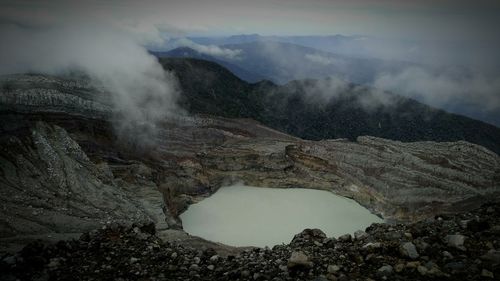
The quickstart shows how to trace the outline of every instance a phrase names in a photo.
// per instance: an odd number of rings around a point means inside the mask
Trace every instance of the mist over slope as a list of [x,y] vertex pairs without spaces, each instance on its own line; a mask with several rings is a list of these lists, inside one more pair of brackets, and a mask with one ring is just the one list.
[[[430,40],[424,40],[413,38],[391,38],[361,35],[345,35],[341,34],[329,35],[299,35],[289,36],[250,34],[239,34],[239,35],[212,37],[197,37],[195,36],[187,38],[193,42],[202,45],[213,45],[218,46],[259,42],[275,42],[288,43],[316,49],[321,51],[344,55],[349,57],[366,58],[376,58],[386,60],[394,60],[410,62],[422,64],[439,65],[446,64],[469,65],[485,59],[489,57],[491,65],[499,58],[497,56],[491,57],[491,52],[494,48],[494,44],[490,42],[468,41],[462,38],[464,41],[454,40],[447,40],[443,38]],[[484,53],[478,52],[480,49],[489,51]],[[494,66],[498,72],[498,66]]]
[[327,77],[335,77],[359,84],[366,84],[411,98],[429,105],[496,125],[500,126],[500,69],[493,54],[487,61],[475,57],[485,57],[482,53],[490,47],[481,49],[477,46],[470,46],[464,42],[426,42],[377,38],[362,36],[262,36],[254,34],[225,37],[207,37],[173,40],[174,44],[164,46],[171,51],[162,52],[160,56],[173,57],[189,57],[210,60],[225,66],[242,79],[249,82],[256,82],[254,74],[264,77],[278,84],[282,84],[299,79],[323,79]]
[[165,69],[173,71],[177,75],[183,94],[179,103],[189,111],[195,113],[213,114],[226,117],[242,117],[255,119],[270,127],[302,138],[314,140],[340,138],[354,139],[358,136],[369,135],[403,141],[420,141],[424,140],[445,141],[464,140],[484,146],[497,153],[500,153],[500,129],[486,123],[430,107],[414,100],[336,79],[294,81],[281,86],[268,81],[250,84],[240,79],[226,69],[215,63],[196,59],[174,58],[161,58],[160,62]]
[[[358,58],[335,54],[303,46],[288,43],[268,41],[256,41],[245,43],[224,45],[220,48],[227,50],[240,51],[238,56],[231,59],[213,56],[197,51],[190,51],[186,56],[186,49],[181,47],[159,54],[163,57],[190,57],[214,61],[218,63],[222,61],[269,79],[278,84],[284,84],[293,80],[311,78],[321,79],[332,76],[341,77],[355,83],[370,83],[374,81],[379,73],[390,73],[395,74],[407,67],[414,66],[413,64],[397,61],[387,61],[371,58]],[[247,81],[253,82],[244,76],[236,75]]]

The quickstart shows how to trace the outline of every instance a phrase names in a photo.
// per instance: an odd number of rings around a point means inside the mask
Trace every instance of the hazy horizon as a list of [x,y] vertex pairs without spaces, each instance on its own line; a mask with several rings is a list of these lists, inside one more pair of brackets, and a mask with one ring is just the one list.
[[492,0],[469,1],[464,0],[456,1],[449,0],[435,1],[428,0],[411,2],[407,1],[389,0],[372,1],[366,0],[349,1],[345,0],[314,0],[305,2],[297,0],[259,0],[250,2],[241,0],[179,1],[145,1],[137,2],[128,0],[122,1],[56,1],[1,1],[2,9],[0,13],[1,24],[21,24],[26,27],[49,26],[62,22],[87,20],[92,21],[105,21],[142,33],[167,32],[171,34],[190,36],[224,36],[236,34],[287,35],[330,35],[335,34],[389,37],[404,39],[451,39],[498,40],[496,28],[500,23],[498,15],[500,3]]

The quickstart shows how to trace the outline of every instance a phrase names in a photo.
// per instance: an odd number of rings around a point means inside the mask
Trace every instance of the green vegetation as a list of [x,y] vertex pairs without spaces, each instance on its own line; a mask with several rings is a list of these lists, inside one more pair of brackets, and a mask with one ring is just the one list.
[[[316,140],[323,139],[346,138],[353,140],[358,136],[367,135],[403,141],[421,141],[425,140],[442,141],[453,141],[462,140],[481,145],[500,154],[500,129],[486,123],[433,108],[411,99],[388,93],[384,97],[392,101],[388,104],[377,103],[375,95],[371,89],[350,85],[343,91],[328,98],[323,98],[309,93],[309,89],[317,80],[294,81],[282,86],[266,81],[250,84],[241,80],[226,69],[215,63],[203,60],[182,58],[161,58],[160,61],[165,69],[174,71],[178,76],[183,93],[180,104],[191,113],[209,114],[233,118],[252,118],[272,128],[306,139]],[[326,88],[322,94],[330,94]]]

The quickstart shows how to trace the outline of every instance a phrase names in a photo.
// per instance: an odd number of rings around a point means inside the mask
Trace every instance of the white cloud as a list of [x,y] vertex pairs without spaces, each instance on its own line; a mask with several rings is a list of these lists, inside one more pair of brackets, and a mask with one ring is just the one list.
[[432,106],[443,108],[456,104],[465,104],[471,106],[478,107],[486,111],[491,111],[500,110],[500,78],[488,78],[480,73],[475,73],[457,76],[450,72],[445,71],[437,73],[432,73],[421,68],[412,67],[396,74],[381,74],[373,84],[377,88],[387,90],[409,97],[416,98]]
[[339,63],[339,61],[333,58],[325,56],[323,56],[319,54],[306,54],[305,57],[308,60],[314,63],[320,64],[323,65],[330,65]]
[[56,21],[49,24],[33,27],[22,21],[17,23],[0,24],[0,32],[2,39],[0,46],[0,74],[34,72],[59,75],[74,71],[82,72],[88,76],[94,84],[110,93],[112,104],[119,117],[113,121],[118,134],[141,145],[150,145],[156,136],[158,123],[168,117],[177,114],[182,111],[176,106],[176,100],[179,93],[176,80],[172,74],[165,72],[155,57],[149,55],[146,49],[141,46],[142,39],[137,37],[127,29],[120,29],[108,22],[82,22],[76,21],[60,23]]
[[177,47],[188,47],[200,53],[212,56],[231,60],[238,59],[241,54],[242,54],[242,50],[238,49],[232,49],[224,48],[214,45],[204,45],[198,44],[186,38],[177,39],[173,44],[173,45]]

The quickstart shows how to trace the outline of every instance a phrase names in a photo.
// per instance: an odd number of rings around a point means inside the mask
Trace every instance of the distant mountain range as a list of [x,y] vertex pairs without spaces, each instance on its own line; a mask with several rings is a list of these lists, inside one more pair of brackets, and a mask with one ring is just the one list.
[[419,43],[411,40],[399,40],[355,35],[353,36],[338,35],[315,36],[264,36],[257,34],[243,34],[224,37],[189,37],[190,40],[196,43],[204,45],[220,45],[242,44],[254,42],[277,42],[288,43],[308,47],[327,52],[361,58],[377,58],[407,61],[419,62],[415,49]]
[[293,80],[310,78],[321,79],[333,76],[340,77],[354,83],[372,83],[379,73],[396,73],[413,65],[409,63],[394,61],[386,61],[378,59],[356,58],[334,54],[310,48],[288,43],[269,41],[254,41],[246,43],[223,45],[219,48],[242,51],[240,55],[233,59],[228,59],[211,56],[186,47],[181,47],[165,52],[152,52],[158,57],[190,57],[214,61],[228,68],[239,77],[249,82],[255,82],[264,77],[278,84],[283,84]]
[[[422,64],[437,65],[441,64],[466,65],[470,63],[470,54],[479,52],[484,49],[491,48],[491,44],[487,44],[481,49],[473,48],[475,42],[455,40],[448,41],[448,40],[437,38],[433,40],[425,40],[379,37],[359,35],[350,35],[348,36],[340,34],[319,36],[312,35],[300,36],[265,36],[257,34],[242,34],[222,37],[187,37],[193,42],[203,45],[217,45],[217,46],[248,43],[255,42],[275,42],[288,43],[316,49],[322,51],[358,58],[374,58],[386,60],[394,60]],[[488,66],[493,73],[498,74],[500,70],[500,66],[497,64]],[[498,61],[498,56],[490,58],[493,61]]]
[[381,93],[371,88],[332,80],[305,80],[293,81],[281,86],[266,80],[252,84],[243,81],[228,70],[213,62],[197,59],[175,58],[161,58],[160,62],[165,69],[174,71],[178,76],[183,93],[180,103],[190,112],[209,114],[233,118],[238,117],[255,119],[272,128],[306,139],[312,140],[342,138],[354,139],[359,136],[368,135],[403,141],[453,141],[464,140],[484,146],[495,152],[500,154],[500,129],[492,125],[463,116],[449,113],[423,104],[415,100],[388,93]]
[[[240,78],[248,82],[253,83],[263,80],[270,80],[277,84],[284,84],[292,80],[311,79],[322,79],[333,76],[358,84],[371,84],[375,81],[379,81],[380,77],[389,77],[384,83],[390,82],[387,87],[396,92],[423,102],[427,102],[451,112],[461,114],[500,126],[500,111],[486,110],[481,103],[477,103],[476,92],[495,87],[496,76],[486,76],[486,80],[472,69],[461,66],[455,66],[451,68],[432,66],[398,60],[388,60],[371,58],[367,55],[358,57],[349,55],[345,52],[332,53],[304,46],[331,46],[343,46],[349,42],[363,41],[363,47],[367,44],[366,40],[376,40],[359,36],[293,36],[289,37],[269,36],[262,36],[254,34],[215,38],[207,37],[190,38],[196,44],[220,44],[210,46],[223,50],[238,51],[239,55],[235,57],[227,57],[210,55],[187,47],[180,47],[167,51],[151,52],[157,57],[181,57],[202,59],[212,61],[224,66]],[[441,86],[459,81],[464,87],[456,86],[454,91],[446,88],[443,94]],[[440,96],[451,96],[456,91],[466,91],[470,93],[454,98],[448,98],[444,103]],[[490,85],[478,85],[482,80],[489,81]],[[374,48],[378,46],[376,42],[371,42]],[[283,41],[290,41],[298,44],[287,43]],[[412,77],[405,76],[409,72]],[[437,98],[434,104],[433,97]],[[425,76],[419,76],[422,72]]]

